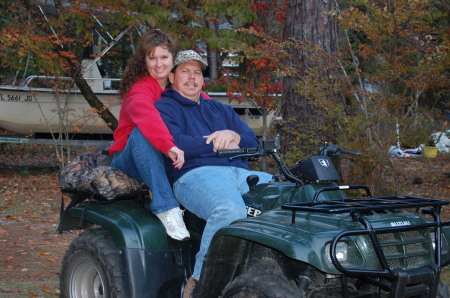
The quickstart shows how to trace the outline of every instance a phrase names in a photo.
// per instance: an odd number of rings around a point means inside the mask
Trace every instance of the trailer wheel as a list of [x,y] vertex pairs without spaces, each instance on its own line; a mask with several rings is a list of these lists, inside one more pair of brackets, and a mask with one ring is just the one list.
[[61,297],[75,298],[84,297],[125,297],[119,254],[112,238],[107,231],[101,228],[87,230],[81,234],[72,242],[63,259],[60,280]]
[[237,277],[228,284],[224,289],[221,298],[282,298],[301,297],[303,296],[299,291],[294,281],[288,281],[285,277],[280,274],[275,274],[271,275],[267,274],[250,273],[246,273]]

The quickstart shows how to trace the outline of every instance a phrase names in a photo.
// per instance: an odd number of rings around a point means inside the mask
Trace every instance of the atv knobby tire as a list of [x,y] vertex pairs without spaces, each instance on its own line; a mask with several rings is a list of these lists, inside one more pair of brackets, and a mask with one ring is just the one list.
[[73,298],[92,297],[125,297],[119,256],[118,251],[112,238],[107,231],[101,228],[97,228],[87,230],[74,239],[69,248],[66,252],[62,262],[62,266],[60,280],[61,297]]
[[222,298],[281,298],[302,297],[302,295],[293,281],[288,281],[285,277],[280,274],[272,274],[272,275],[265,273],[261,274],[257,273],[246,273],[237,277],[226,286],[222,292]]

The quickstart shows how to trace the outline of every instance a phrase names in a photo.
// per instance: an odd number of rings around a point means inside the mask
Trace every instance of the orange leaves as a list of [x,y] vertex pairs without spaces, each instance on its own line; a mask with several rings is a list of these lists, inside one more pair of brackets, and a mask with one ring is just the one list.
[[[55,295],[59,295],[60,293],[60,291],[58,290],[53,290],[49,287],[48,286],[44,286],[40,288],[42,291],[48,294]],[[33,297],[39,297],[43,296],[41,294],[37,294],[33,292],[28,292],[27,295]]]
[[256,68],[256,70],[261,70],[265,69],[268,63],[268,59],[264,58],[262,58],[258,60],[252,60],[253,64],[255,64]]
[[39,257],[45,258],[45,260],[51,262],[55,262],[55,259],[53,258],[47,257],[51,254],[47,252],[43,253],[42,252],[37,254]]
[[5,261],[6,265],[13,265],[16,263],[12,260],[9,260]]
[[361,44],[359,47],[358,54],[362,57],[366,59],[369,58],[374,55],[378,53],[377,52],[367,44]]
[[72,52],[62,51],[58,51],[59,55],[63,56],[61,57],[72,58],[76,58],[75,54],[71,53]]

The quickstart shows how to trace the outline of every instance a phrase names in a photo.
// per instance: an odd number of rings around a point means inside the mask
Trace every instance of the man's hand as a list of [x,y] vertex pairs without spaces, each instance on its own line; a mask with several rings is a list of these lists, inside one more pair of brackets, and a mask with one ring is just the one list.
[[173,166],[178,169],[181,169],[184,164],[185,161],[184,156],[184,151],[183,151],[177,147],[172,147],[168,152],[167,154],[169,158],[173,161]]
[[222,131],[217,131],[212,134],[208,136],[204,136],[205,139],[206,137],[206,144],[210,144],[211,140],[212,141],[214,146],[212,151],[216,152],[217,150],[228,149],[237,149],[241,147],[239,147],[240,139],[240,135],[235,132],[231,130],[220,130]]

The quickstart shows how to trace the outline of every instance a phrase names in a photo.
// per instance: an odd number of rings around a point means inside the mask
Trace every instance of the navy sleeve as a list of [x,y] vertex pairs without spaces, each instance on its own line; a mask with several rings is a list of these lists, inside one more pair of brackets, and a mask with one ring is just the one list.
[[190,134],[189,129],[195,124],[186,117],[186,113],[183,113],[182,107],[174,100],[170,98],[162,98],[154,104],[159,111],[163,120],[174,138],[175,145],[185,152],[185,158],[187,159],[196,157],[213,152],[213,143],[206,144],[206,140],[202,135],[194,134]]

